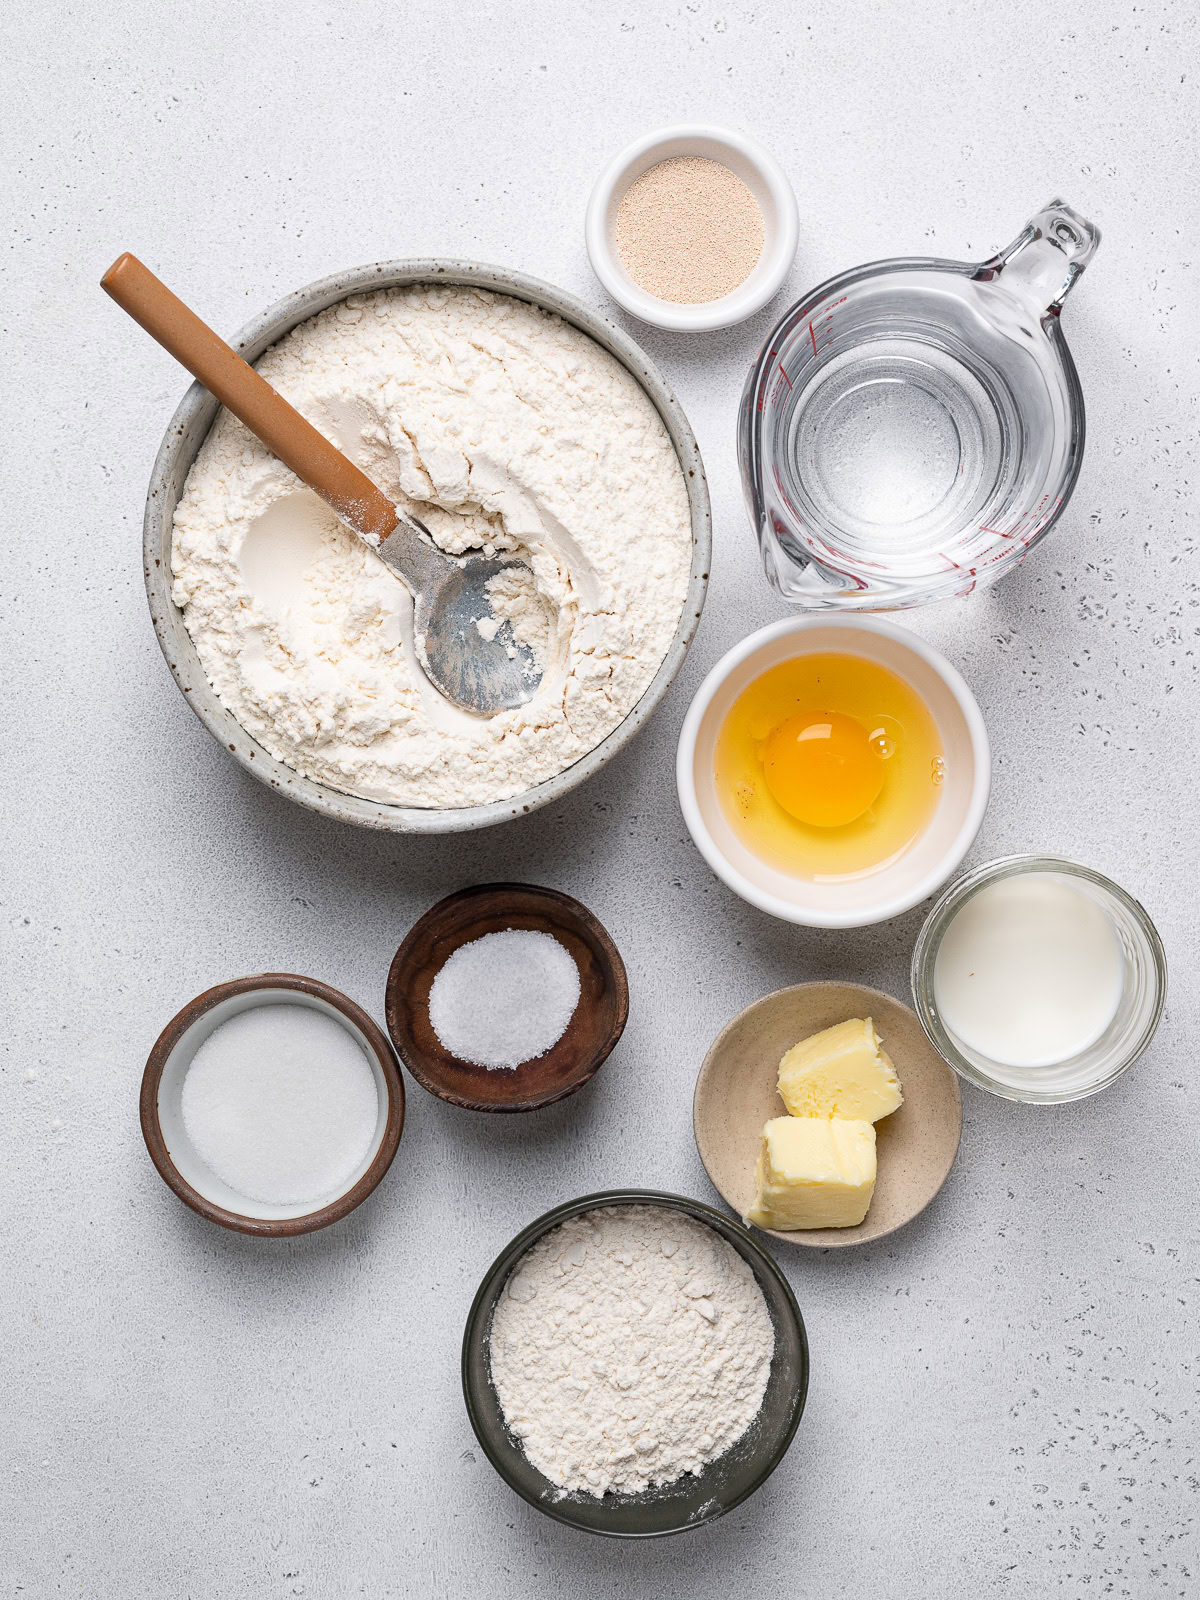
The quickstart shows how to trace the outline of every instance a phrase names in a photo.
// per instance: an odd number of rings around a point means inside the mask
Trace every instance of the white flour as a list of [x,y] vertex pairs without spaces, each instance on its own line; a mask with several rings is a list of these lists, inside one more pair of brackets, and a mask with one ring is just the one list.
[[698,1471],[737,1442],[759,1412],[775,1345],[769,1310],[751,1271],[730,1245],[711,1229],[677,1212],[644,1206],[604,1208],[570,1220],[539,1241],[518,1264],[497,1304],[490,1336],[491,1375],[507,1421],[535,1467],[560,1488],[601,1496],[608,1491],[635,1493]]
[[172,588],[211,684],[237,720],[276,757],[325,784],[366,797],[414,806],[455,807],[508,798],[561,771],[598,744],[640,699],[670,645],[684,601],[691,555],[689,507],[678,459],[653,404],[629,373],[584,333],[522,301],[466,289],[421,286],[354,297],[298,327],[260,360],[258,369],[315,425],[351,456],[395,502],[419,515],[445,550],[520,550],[530,562],[536,586],[507,583],[491,594],[492,610],[537,652],[547,671],[529,705],[485,720],[460,712],[438,697],[413,664],[409,592],[236,420],[223,411],[199,453],[175,513]]

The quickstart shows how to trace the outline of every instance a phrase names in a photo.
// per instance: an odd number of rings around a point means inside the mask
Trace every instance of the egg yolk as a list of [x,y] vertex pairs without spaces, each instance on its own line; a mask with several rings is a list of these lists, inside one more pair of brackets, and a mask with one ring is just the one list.
[[774,800],[795,819],[810,826],[826,828],[842,827],[860,817],[876,801],[884,784],[884,764],[864,727],[850,716],[834,712],[822,712],[789,717],[770,733],[762,750],[765,782]]

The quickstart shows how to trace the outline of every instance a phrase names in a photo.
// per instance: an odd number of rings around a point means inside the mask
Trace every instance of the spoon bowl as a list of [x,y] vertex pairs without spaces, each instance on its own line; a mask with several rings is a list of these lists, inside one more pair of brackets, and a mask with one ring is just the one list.
[[528,570],[524,563],[507,558],[471,554],[455,559],[432,554],[415,603],[414,632],[420,664],[435,687],[461,708],[485,715],[522,706],[532,697],[542,679],[542,669],[529,646],[516,638],[510,621],[497,619],[492,610],[488,584],[513,568]]
[[342,523],[397,575],[414,595],[414,632],[418,656],[434,688],[462,709],[484,717],[524,703],[536,688],[541,675],[530,650],[492,630],[475,625],[491,615],[485,583],[513,561],[484,559],[464,581],[469,562],[440,552],[425,525],[393,504],[366,475],[138,260],[126,252],[105,273],[100,283],[110,297],[203,384],[255,436],[330,506]]

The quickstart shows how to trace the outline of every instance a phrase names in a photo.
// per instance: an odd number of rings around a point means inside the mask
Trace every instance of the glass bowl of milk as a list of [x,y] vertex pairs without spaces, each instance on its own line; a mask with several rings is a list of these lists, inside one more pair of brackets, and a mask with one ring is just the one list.
[[1047,1105],[1081,1099],[1109,1085],[1139,1058],[1155,1033],[1165,1002],[1168,970],[1161,940],[1146,910],[1123,889],[1098,872],[1065,859],[1022,854],[996,860],[965,874],[941,896],[924,924],[913,954],[912,985],[917,1012],[933,1045],[960,1076],[1000,1097]]

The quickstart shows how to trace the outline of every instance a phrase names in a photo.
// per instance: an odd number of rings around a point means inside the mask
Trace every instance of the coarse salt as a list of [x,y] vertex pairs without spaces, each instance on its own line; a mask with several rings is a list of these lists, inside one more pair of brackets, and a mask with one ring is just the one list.
[[429,996],[430,1022],[443,1047],[458,1058],[490,1069],[511,1069],[544,1055],[562,1037],[580,999],[580,974],[571,953],[551,935],[539,931],[510,929],[487,934],[458,948],[436,974]]
[[362,1164],[372,1144],[378,1120],[379,1099],[375,1078],[365,1053],[346,1028],[321,1011],[301,1004],[265,1003],[238,1014],[218,1026],[197,1050],[182,1084],[181,1109],[185,1131],[199,1157],[217,1177],[245,1198],[268,1205],[305,1204],[341,1192]]

